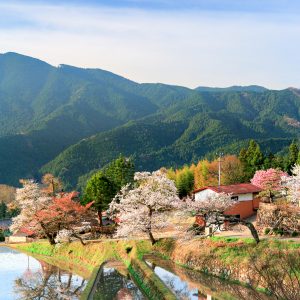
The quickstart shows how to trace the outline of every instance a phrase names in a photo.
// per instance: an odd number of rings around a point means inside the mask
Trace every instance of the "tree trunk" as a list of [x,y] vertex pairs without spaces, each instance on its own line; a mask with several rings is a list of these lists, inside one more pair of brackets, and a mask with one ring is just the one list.
[[97,210],[99,224],[101,228],[103,226],[102,215],[102,210],[100,209]]
[[73,234],[74,237],[79,239],[81,243],[81,244],[85,246],[86,245],[83,240],[78,234],[74,233]]
[[150,219],[149,221],[148,234],[152,244],[153,246],[156,242],[156,241],[153,236],[152,231],[152,216],[153,212],[151,208],[149,208],[149,219]]
[[248,222],[244,220],[241,220],[238,222],[247,227],[250,231],[257,244],[260,242],[259,236],[257,231],[253,224],[250,222]]
[[41,226],[48,240],[51,245],[55,245],[56,244],[54,239],[53,235],[49,234],[46,229],[46,225],[45,227],[44,223],[41,223]]
[[151,231],[150,229],[148,232],[148,234],[152,244],[153,246],[156,242],[156,240],[155,240]]

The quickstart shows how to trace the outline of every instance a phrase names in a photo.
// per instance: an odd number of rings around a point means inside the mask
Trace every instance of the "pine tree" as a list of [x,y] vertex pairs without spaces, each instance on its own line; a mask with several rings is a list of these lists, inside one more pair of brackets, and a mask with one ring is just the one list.
[[0,219],[4,219],[7,215],[7,205],[2,201],[1,200],[0,207]]
[[286,169],[289,173],[291,169],[296,163],[298,158],[299,153],[299,149],[295,141],[294,141],[290,144],[289,149],[287,164]]
[[243,164],[244,168],[245,178],[246,180],[250,180],[253,176],[256,170],[263,168],[264,158],[264,156],[260,149],[260,147],[254,140],[250,140],[249,144],[247,149],[242,149],[240,152],[239,158]]
[[116,193],[120,191],[122,187],[129,183],[133,183],[134,179],[134,175],[135,169],[134,164],[131,158],[127,158],[124,156],[120,155],[117,159],[111,162],[108,166],[103,169],[103,172],[108,179],[112,182],[114,183],[116,189]]
[[107,209],[110,203],[117,192],[117,188],[115,184],[111,180],[106,177],[102,171],[99,171],[91,177],[87,183],[84,195],[85,202],[89,202],[94,201],[94,206],[97,210],[100,227],[103,225],[102,220],[102,212]]

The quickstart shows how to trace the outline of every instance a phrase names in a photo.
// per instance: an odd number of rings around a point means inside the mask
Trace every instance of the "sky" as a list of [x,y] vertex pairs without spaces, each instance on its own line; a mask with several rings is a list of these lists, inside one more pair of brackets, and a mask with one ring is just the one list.
[[200,86],[216,86],[220,87],[255,84],[275,89],[281,89],[293,86],[300,89],[300,0],[138,0],[105,0],[101,1],[91,0],[38,0],[14,1],[0,0],[0,53],[15,52],[35,57],[54,65],[67,64],[80,67],[104,69],[138,82],[160,82],[185,86],[193,88]]

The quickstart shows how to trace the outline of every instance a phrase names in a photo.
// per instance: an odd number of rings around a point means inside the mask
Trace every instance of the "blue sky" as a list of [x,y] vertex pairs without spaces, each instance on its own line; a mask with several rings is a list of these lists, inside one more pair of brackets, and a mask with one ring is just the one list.
[[195,87],[200,85],[213,86],[223,86],[257,84],[276,89],[292,86],[300,88],[300,17],[300,1],[296,0],[187,0],[183,1],[173,0],[135,0],[99,1],[93,0],[45,1],[41,0],[11,1],[0,0],[0,53],[12,51],[36,57],[55,65],[63,63],[83,67],[90,67],[106,69],[139,82],[161,82]]

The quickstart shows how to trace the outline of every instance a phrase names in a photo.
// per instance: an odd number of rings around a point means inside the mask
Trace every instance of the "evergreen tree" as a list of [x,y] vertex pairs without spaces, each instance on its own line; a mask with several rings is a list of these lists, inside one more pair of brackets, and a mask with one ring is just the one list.
[[129,183],[133,183],[134,179],[134,164],[132,160],[121,155],[118,158],[110,163],[104,168],[93,175],[91,177],[87,182],[84,194],[84,198],[83,202],[86,203],[91,201],[95,201],[94,206],[97,209],[100,226],[102,226],[102,212],[107,209],[110,203],[116,194],[120,191],[122,187]]
[[299,149],[294,140],[290,145],[289,148],[287,163],[286,167],[286,171],[290,172],[291,168],[296,164],[298,157],[299,153]]
[[0,219],[2,219],[6,218],[7,214],[7,205],[2,201],[1,200],[0,207]]
[[134,176],[135,168],[133,160],[122,155],[120,155],[117,159],[113,161],[107,166],[103,169],[103,171],[105,175],[109,180],[113,182],[117,191],[118,193],[122,187],[129,183],[133,183],[134,179]]
[[239,158],[243,164],[244,167],[245,177],[246,180],[250,180],[253,176],[256,170],[262,169],[264,165],[264,156],[260,149],[260,147],[254,140],[250,140],[249,144],[247,149],[242,149],[240,152]]
[[194,185],[194,176],[193,172],[188,168],[190,167],[185,166],[182,170],[178,171],[176,175],[176,181],[175,181],[178,192],[180,198],[186,197],[188,195],[193,191]]
[[106,177],[102,171],[99,171],[90,178],[87,183],[84,195],[85,202],[89,202],[94,201],[94,206],[97,210],[100,227],[103,225],[102,220],[102,212],[107,209],[109,205],[113,198],[116,194],[117,189],[115,184],[111,180]]
[[300,165],[300,153],[299,151],[296,164]]

